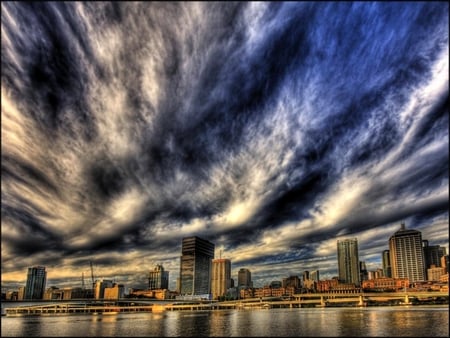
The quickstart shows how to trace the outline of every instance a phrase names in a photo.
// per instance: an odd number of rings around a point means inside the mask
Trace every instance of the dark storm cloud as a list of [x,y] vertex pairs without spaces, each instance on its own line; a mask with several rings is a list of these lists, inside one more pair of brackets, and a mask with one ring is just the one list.
[[375,241],[362,246],[372,255],[395,223],[406,219],[411,227],[448,223],[448,82],[448,3],[284,2],[280,3],[154,2],[26,3],[4,2],[2,12],[2,243],[7,243],[2,274],[42,262],[24,260],[23,266],[13,268],[12,261],[18,257],[36,255],[34,259],[51,262],[53,256],[58,265],[86,266],[91,257],[100,267],[125,265],[120,274],[123,278],[134,271],[129,262],[147,266],[163,259],[176,272],[182,237],[194,235],[205,236],[227,252],[238,267],[245,263],[263,273],[263,266],[280,263],[280,269],[296,270],[300,264],[331,271],[336,237],[358,235],[366,239],[370,234]]
[[32,164],[31,163],[27,163],[21,159],[13,156],[9,156],[6,153],[2,155],[2,175],[7,179],[9,178],[13,181],[17,181],[25,185],[33,186],[34,189],[38,189],[41,188],[45,190],[50,190],[53,192],[57,193],[58,189],[57,185],[53,183],[51,179],[46,176],[46,174]]
[[[80,137],[91,134],[91,116],[88,112],[85,102],[86,92],[88,88],[85,68],[79,53],[89,53],[89,46],[84,40],[85,33],[81,22],[73,16],[72,9],[73,4],[51,3],[28,3],[18,6],[12,3],[5,3],[4,8],[8,12],[8,17],[2,15],[2,23],[9,19],[9,15],[13,16],[14,24],[20,29],[14,30],[11,25],[4,24],[5,32],[13,43],[16,55],[20,60],[20,68],[11,60],[7,58],[2,58],[2,83],[7,84],[12,93],[21,103],[28,107],[23,112],[29,114],[38,121],[45,133],[51,133],[58,132],[61,128],[63,132],[72,133],[71,137]],[[69,128],[64,127],[69,118],[72,122],[77,121],[85,126],[80,134],[76,134]],[[2,47],[2,55],[6,54],[7,47]]]
[[11,254],[18,256],[32,254],[47,249],[57,249],[54,241],[58,241],[58,237],[50,231],[48,231],[38,218],[24,208],[19,209],[11,206],[5,203],[2,203],[2,220],[5,222],[11,222],[22,236],[10,236],[9,232],[2,233],[2,237],[7,246],[11,250]]

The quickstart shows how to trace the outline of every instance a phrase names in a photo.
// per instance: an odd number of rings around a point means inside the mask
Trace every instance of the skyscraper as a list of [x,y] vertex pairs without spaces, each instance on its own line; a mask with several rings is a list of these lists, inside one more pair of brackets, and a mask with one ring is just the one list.
[[162,289],[168,289],[169,281],[169,272],[164,270],[164,268],[161,264],[156,265],[156,266],[153,271],[150,271],[149,276],[149,290]]
[[423,240],[423,249],[424,255],[425,269],[426,269],[430,268],[433,264],[435,267],[441,267],[441,257],[445,256],[446,254],[446,248],[439,245],[429,245],[429,244],[428,240]]
[[305,281],[310,279],[309,275],[309,271],[305,270],[302,274],[302,281],[305,282]]
[[24,299],[29,300],[38,299],[42,299],[45,291],[46,283],[46,268],[42,266],[35,266],[28,268],[27,278],[25,290]]
[[311,271],[310,274],[310,279],[315,281],[318,282],[320,278],[319,271],[320,270],[313,270],[315,271]]
[[365,281],[363,280],[368,280],[368,272],[365,261],[360,261],[359,263],[360,269],[359,267],[360,275],[360,282]]
[[212,259],[212,270],[211,287],[212,299],[217,299],[220,297],[224,296],[227,291],[231,286],[231,262],[229,259],[225,259],[219,258],[221,259]]
[[294,287],[297,291],[297,289],[301,289],[302,284],[300,278],[297,276],[290,276],[286,278],[283,278],[282,283],[282,287],[286,288],[287,287]]
[[425,265],[422,244],[422,236],[420,231],[405,229],[405,224],[401,223],[401,229],[393,234],[389,240],[389,245],[392,275],[393,278],[408,278],[410,282],[421,281],[425,281]]
[[352,239],[338,240],[337,243],[338,268],[339,272],[339,280],[344,283],[351,283],[356,285],[354,286],[360,286],[360,273],[359,264],[358,245],[357,238]]
[[384,250],[382,253],[382,265],[384,276],[384,277],[388,277],[391,278],[392,276],[391,266],[390,259],[390,254],[389,250]]
[[192,237],[183,238],[182,243],[182,253],[180,265],[180,269],[181,295],[202,295],[210,293],[211,271],[211,262],[214,257],[215,244],[196,236]]
[[251,274],[250,270],[245,268],[241,268],[238,272],[238,287],[252,287]]

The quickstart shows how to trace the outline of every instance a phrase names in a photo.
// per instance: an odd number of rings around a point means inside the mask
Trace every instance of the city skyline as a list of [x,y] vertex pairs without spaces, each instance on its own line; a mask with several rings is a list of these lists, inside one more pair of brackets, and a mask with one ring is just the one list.
[[284,276],[319,270],[321,280],[337,276],[336,240],[358,237],[359,257],[370,271],[381,267],[382,251],[389,249],[389,239],[401,225],[422,232],[422,238],[449,251],[448,240],[448,162],[448,2],[359,3],[347,2],[247,2],[239,3],[193,2],[65,2],[2,2],[2,271],[2,288],[14,289],[25,284],[27,267],[40,265],[47,267],[47,284],[60,286],[80,284],[83,273],[87,281],[92,261],[96,278],[115,279],[124,285],[148,286],[148,273],[159,263],[170,273],[169,289],[173,289],[179,275],[182,237],[198,236],[215,244],[215,258],[229,258],[235,282],[240,268],[250,269],[256,288]]
[[[337,274],[333,276],[328,275],[326,279],[332,279],[337,278],[342,283],[354,284],[357,288],[362,281],[359,277],[361,272],[360,262],[365,266],[366,260],[359,260],[358,238],[343,238],[336,241],[337,247]],[[252,288],[255,282],[257,288],[269,285],[275,282],[280,282],[284,279],[296,277],[301,279],[326,280],[318,277],[320,270],[311,271],[303,269],[297,273],[291,273],[288,275],[280,275],[268,282],[254,281],[251,276],[251,269],[244,268],[236,269],[231,269],[232,265],[232,257],[224,258],[219,258],[211,258],[211,279],[206,278],[213,284],[213,280],[218,277],[212,274],[214,262],[227,262],[229,265],[230,277],[234,282],[236,286],[244,285],[249,287],[249,283],[240,284],[240,279],[247,274]],[[195,274],[196,269],[194,268],[195,255],[199,255],[200,260],[215,244],[196,236],[192,236],[183,238],[182,251],[180,258],[180,266],[185,265],[183,269],[189,271],[188,275]],[[192,285],[183,291],[183,284],[182,280],[170,281],[169,276],[170,271],[167,271],[162,264],[157,264],[147,271],[141,272],[147,274],[148,284],[146,289],[150,290],[162,288],[155,285],[160,282],[165,278],[165,285],[178,285],[174,288],[166,287],[172,291],[177,291],[180,284],[181,290],[180,295],[201,295],[202,293],[191,291]],[[425,274],[424,279],[420,280],[415,279],[410,282],[427,280],[426,275],[427,268],[433,263],[437,266],[441,266],[440,257],[437,262],[429,262],[428,266],[422,259],[420,262],[411,261],[406,263],[413,265],[418,263],[423,264]],[[416,233],[421,237],[421,232],[411,229],[406,229],[404,223],[402,223],[399,230],[389,238],[389,243],[399,232],[412,233]],[[109,284],[121,282],[114,280],[108,280],[108,278],[94,278],[96,285],[103,281],[107,281]],[[43,266],[28,267],[27,284],[29,279],[30,271],[37,268],[46,270]],[[196,279],[204,281],[208,271],[202,271]],[[370,272],[377,273],[381,270],[385,274],[384,270],[382,266],[376,266]],[[446,247],[441,247],[440,254],[448,256]],[[429,240],[423,238],[423,249],[429,246]],[[126,290],[132,288],[136,289],[136,285],[124,285]],[[384,277],[393,278],[409,278],[406,276],[398,276],[396,277],[383,275]],[[354,274],[355,265],[357,265],[357,271],[358,277],[353,276]],[[383,250],[382,255],[382,260],[385,255],[386,251],[390,254],[390,250]],[[75,285],[70,285],[64,283],[66,287],[78,287]],[[45,287],[58,287],[60,286],[52,284]],[[79,282],[85,285],[84,275],[83,280]],[[314,278],[310,278],[310,274],[314,274]],[[236,276],[230,271],[235,270]],[[347,257],[341,261],[343,256]],[[10,289],[9,291],[18,291]]]

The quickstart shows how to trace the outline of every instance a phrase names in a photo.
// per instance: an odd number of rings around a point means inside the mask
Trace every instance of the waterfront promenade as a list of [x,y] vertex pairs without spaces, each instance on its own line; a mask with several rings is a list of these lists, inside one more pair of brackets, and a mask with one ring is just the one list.
[[106,314],[173,311],[202,311],[232,309],[244,310],[259,309],[282,308],[321,307],[356,306],[399,305],[431,304],[442,303],[448,304],[449,298],[448,292],[394,292],[390,293],[329,293],[296,294],[288,298],[277,298],[273,297],[236,300],[222,302],[205,300],[197,301],[190,301],[168,300],[163,301],[153,300],[134,300],[106,301],[90,300],[84,302],[56,301],[49,304],[11,307],[5,309],[5,316],[49,315],[72,314]]

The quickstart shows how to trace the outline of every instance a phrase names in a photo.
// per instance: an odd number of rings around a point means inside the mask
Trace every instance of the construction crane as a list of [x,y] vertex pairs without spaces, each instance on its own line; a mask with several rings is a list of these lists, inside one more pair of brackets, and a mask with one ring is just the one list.
[[91,260],[90,262],[91,275],[92,283],[92,288],[94,291],[95,287],[94,274],[93,269],[93,265]]
[[82,282],[81,280],[82,284],[81,288],[82,286],[82,290],[85,290],[85,285],[84,276],[84,272],[82,272]]

